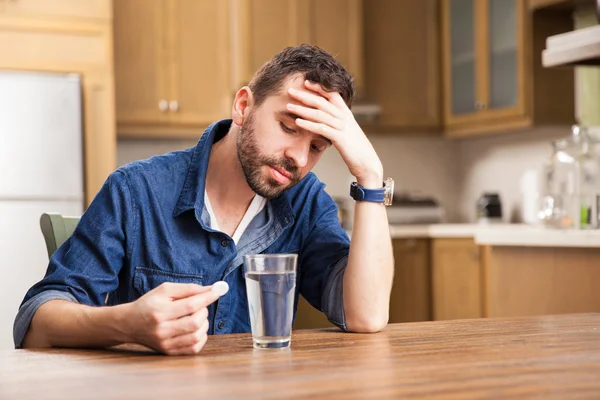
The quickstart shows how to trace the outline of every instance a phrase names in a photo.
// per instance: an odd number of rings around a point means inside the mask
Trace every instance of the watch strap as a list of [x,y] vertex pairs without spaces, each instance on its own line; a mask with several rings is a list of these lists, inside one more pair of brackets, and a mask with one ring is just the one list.
[[385,194],[386,190],[385,187],[380,188],[376,189],[367,189],[362,187],[357,184],[357,182],[352,182],[350,189],[350,196],[357,201],[366,201],[380,203],[385,203]]

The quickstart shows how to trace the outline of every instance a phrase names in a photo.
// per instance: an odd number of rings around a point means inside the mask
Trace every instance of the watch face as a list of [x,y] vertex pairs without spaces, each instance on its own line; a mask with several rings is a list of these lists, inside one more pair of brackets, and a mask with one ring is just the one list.
[[384,206],[388,206],[392,205],[394,190],[394,182],[392,178],[387,178],[384,183],[385,192],[384,195]]

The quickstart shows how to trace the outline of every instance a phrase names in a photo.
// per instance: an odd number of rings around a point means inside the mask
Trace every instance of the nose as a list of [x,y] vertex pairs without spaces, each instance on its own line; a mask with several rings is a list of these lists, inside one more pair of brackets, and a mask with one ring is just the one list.
[[289,146],[285,152],[285,156],[293,160],[297,168],[301,169],[307,166],[310,147],[310,141],[301,140],[303,141],[296,141]]

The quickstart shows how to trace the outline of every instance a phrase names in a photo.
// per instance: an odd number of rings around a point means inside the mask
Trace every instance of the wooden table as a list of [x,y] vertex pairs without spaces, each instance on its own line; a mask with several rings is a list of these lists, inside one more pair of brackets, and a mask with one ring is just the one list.
[[348,334],[333,330],[295,331],[291,350],[253,350],[249,335],[230,335],[210,338],[204,350],[198,356],[174,357],[158,355],[150,352],[120,349],[102,350],[12,350],[0,352],[0,399],[184,399],[199,398],[216,399],[363,398],[532,398],[550,399],[600,398],[600,314],[571,315],[396,324],[377,334]]

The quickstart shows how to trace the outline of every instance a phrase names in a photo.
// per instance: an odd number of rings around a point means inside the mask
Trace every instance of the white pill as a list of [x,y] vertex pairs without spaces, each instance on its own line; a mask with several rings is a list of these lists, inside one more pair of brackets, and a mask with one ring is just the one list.
[[219,281],[215,283],[214,283],[211,290],[220,296],[224,295],[228,292],[229,288],[228,284],[224,281]]

